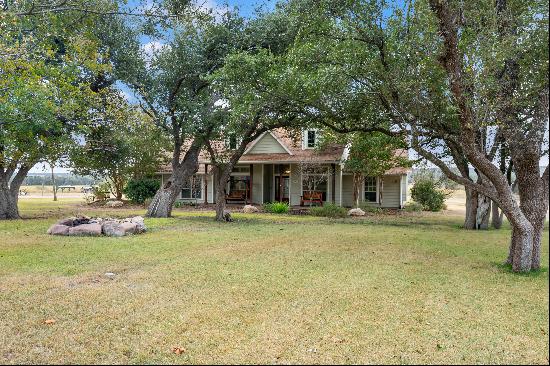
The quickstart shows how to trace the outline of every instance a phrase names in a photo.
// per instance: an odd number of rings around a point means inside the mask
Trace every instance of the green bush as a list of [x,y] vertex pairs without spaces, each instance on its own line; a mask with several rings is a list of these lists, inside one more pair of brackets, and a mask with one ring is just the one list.
[[124,193],[131,201],[135,203],[142,204],[148,199],[153,197],[160,187],[160,181],[154,179],[144,178],[142,179],[133,179],[129,181],[124,189]]
[[384,209],[376,205],[365,203],[367,202],[363,202],[359,204],[359,208],[363,210],[363,211],[367,213],[371,213],[380,214],[384,212]]
[[316,216],[335,218],[347,217],[347,209],[343,207],[330,203],[328,203],[323,206],[317,207],[312,207],[309,211],[311,215]]
[[444,208],[444,202],[448,195],[444,190],[440,188],[440,183],[434,180],[428,179],[416,180],[411,190],[411,196],[413,200],[422,205],[423,209],[429,211],[439,211]]
[[263,209],[265,212],[282,214],[283,213],[288,213],[289,211],[289,207],[288,203],[282,202],[273,202],[271,203],[267,203],[263,205]]
[[419,203],[414,201],[409,201],[411,202],[406,202],[404,206],[404,210],[407,212],[416,212],[421,211],[423,210],[423,206]]

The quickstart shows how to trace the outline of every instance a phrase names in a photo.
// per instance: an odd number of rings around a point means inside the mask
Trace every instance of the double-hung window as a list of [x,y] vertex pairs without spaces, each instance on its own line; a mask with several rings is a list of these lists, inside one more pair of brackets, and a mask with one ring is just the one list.
[[192,176],[185,182],[181,192],[181,199],[202,199],[202,187],[201,176]]
[[370,202],[377,202],[377,178],[375,177],[366,177],[365,180],[365,184],[364,197],[365,201]]
[[309,148],[315,148],[316,144],[317,136],[317,131],[313,130],[308,130],[306,133],[306,147]]

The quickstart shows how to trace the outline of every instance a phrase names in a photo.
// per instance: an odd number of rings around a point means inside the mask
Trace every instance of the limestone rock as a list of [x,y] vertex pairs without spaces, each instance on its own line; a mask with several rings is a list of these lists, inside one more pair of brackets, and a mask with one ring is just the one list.
[[228,210],[224,210],[223,213],[223,220],[227,222],[231,222],[233,221],[231,216],[231,212]]
[[132,218],[131,217],[131,222],[136,223],[137,225],[137,227],[138,233],[142,233],[146,231],[147,231],[147,229],[144,223],[144,218],[141,216],[136,216]]
[[68,234],[70,227],[71,226],[59,224],[54,224],[48,229],[47,233],[51,235],[68,235]]
[[59,225],[69,226],[73,226],[73,222],[78,218],[75,217],[71,217],[67,218],[58,220],[56,224]]
[[113,200],[106,202],[105,206],[108,207],[122,207],[124,203],[121,201],[116,200]]
[[102,223],[102,231],[104,235],[109,236],[120,237],[125,235],[124,231],[118,222],[114,221],[106,221]]
[[246,213],[255,213],[259,211],[258,208],[252,205],[245,205],[243,208],[243,212]]
[[348,211],[348,215],[351,216],[364,216],[365,214],[365,213],[362,209],[358,208],[353,208]]
[[90,224],[83,224],[69,228],[68,235],[73,236],[100,236],[102,232],[102,226],[98,223],[92,223]]
[[124,235],[132,234],[136,234],[139,233],[138,224],[137,224],[133,222],[122,222],[120,225],[121,229],[124,231]]

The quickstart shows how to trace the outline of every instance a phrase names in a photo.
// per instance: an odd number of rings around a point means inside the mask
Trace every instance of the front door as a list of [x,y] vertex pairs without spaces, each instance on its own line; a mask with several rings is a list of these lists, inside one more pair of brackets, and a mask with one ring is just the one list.
[[289,176],[275,176],[275,200],[281,202],[289,202],[289,180],[290,182]]

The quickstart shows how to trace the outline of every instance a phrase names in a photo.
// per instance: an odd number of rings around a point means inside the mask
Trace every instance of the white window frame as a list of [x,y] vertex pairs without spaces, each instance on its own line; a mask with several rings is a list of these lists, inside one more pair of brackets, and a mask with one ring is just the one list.
[[[305,149],[313,149],[317,147],[319,140],[319,135],[320,131],[317,129],[307,129],[303,131],[302,142],[302,148]],[[315,137],[314,146],[311,147],[308,145],[309,141],[307,140],[309,140],[308,136],[309,132],[313,132],[315,133]]]
[[191,176],[190,179],[200,179],[200,185],[201,189],[200,192],[200,196],[195,198],[193,197],[192,196],[192,191],[189,193],[191,193],[191,197],[187,198],[183,198],[183,190],[186,189],[191,190],[193,189],[191,188],[182,188],[180,191],[180,198],[181,200],[192,201],[196,200],[201,201],[205,198],[203,198],[204,190],[204,175],[200,174],[198,174]]
[[[379,177],[375,177],[376,181],[376,200],[374,201],[367,201],[365,198],[366,189],[366,185],[365,182],[367,178],[373,178],[371,177],[366,177],[363,179],[362,186],[362,201],[367,203],[378,204],[379,202],[379,191],[380,187],[379,182]],[[371,192],[373,191],[368,191]]]

